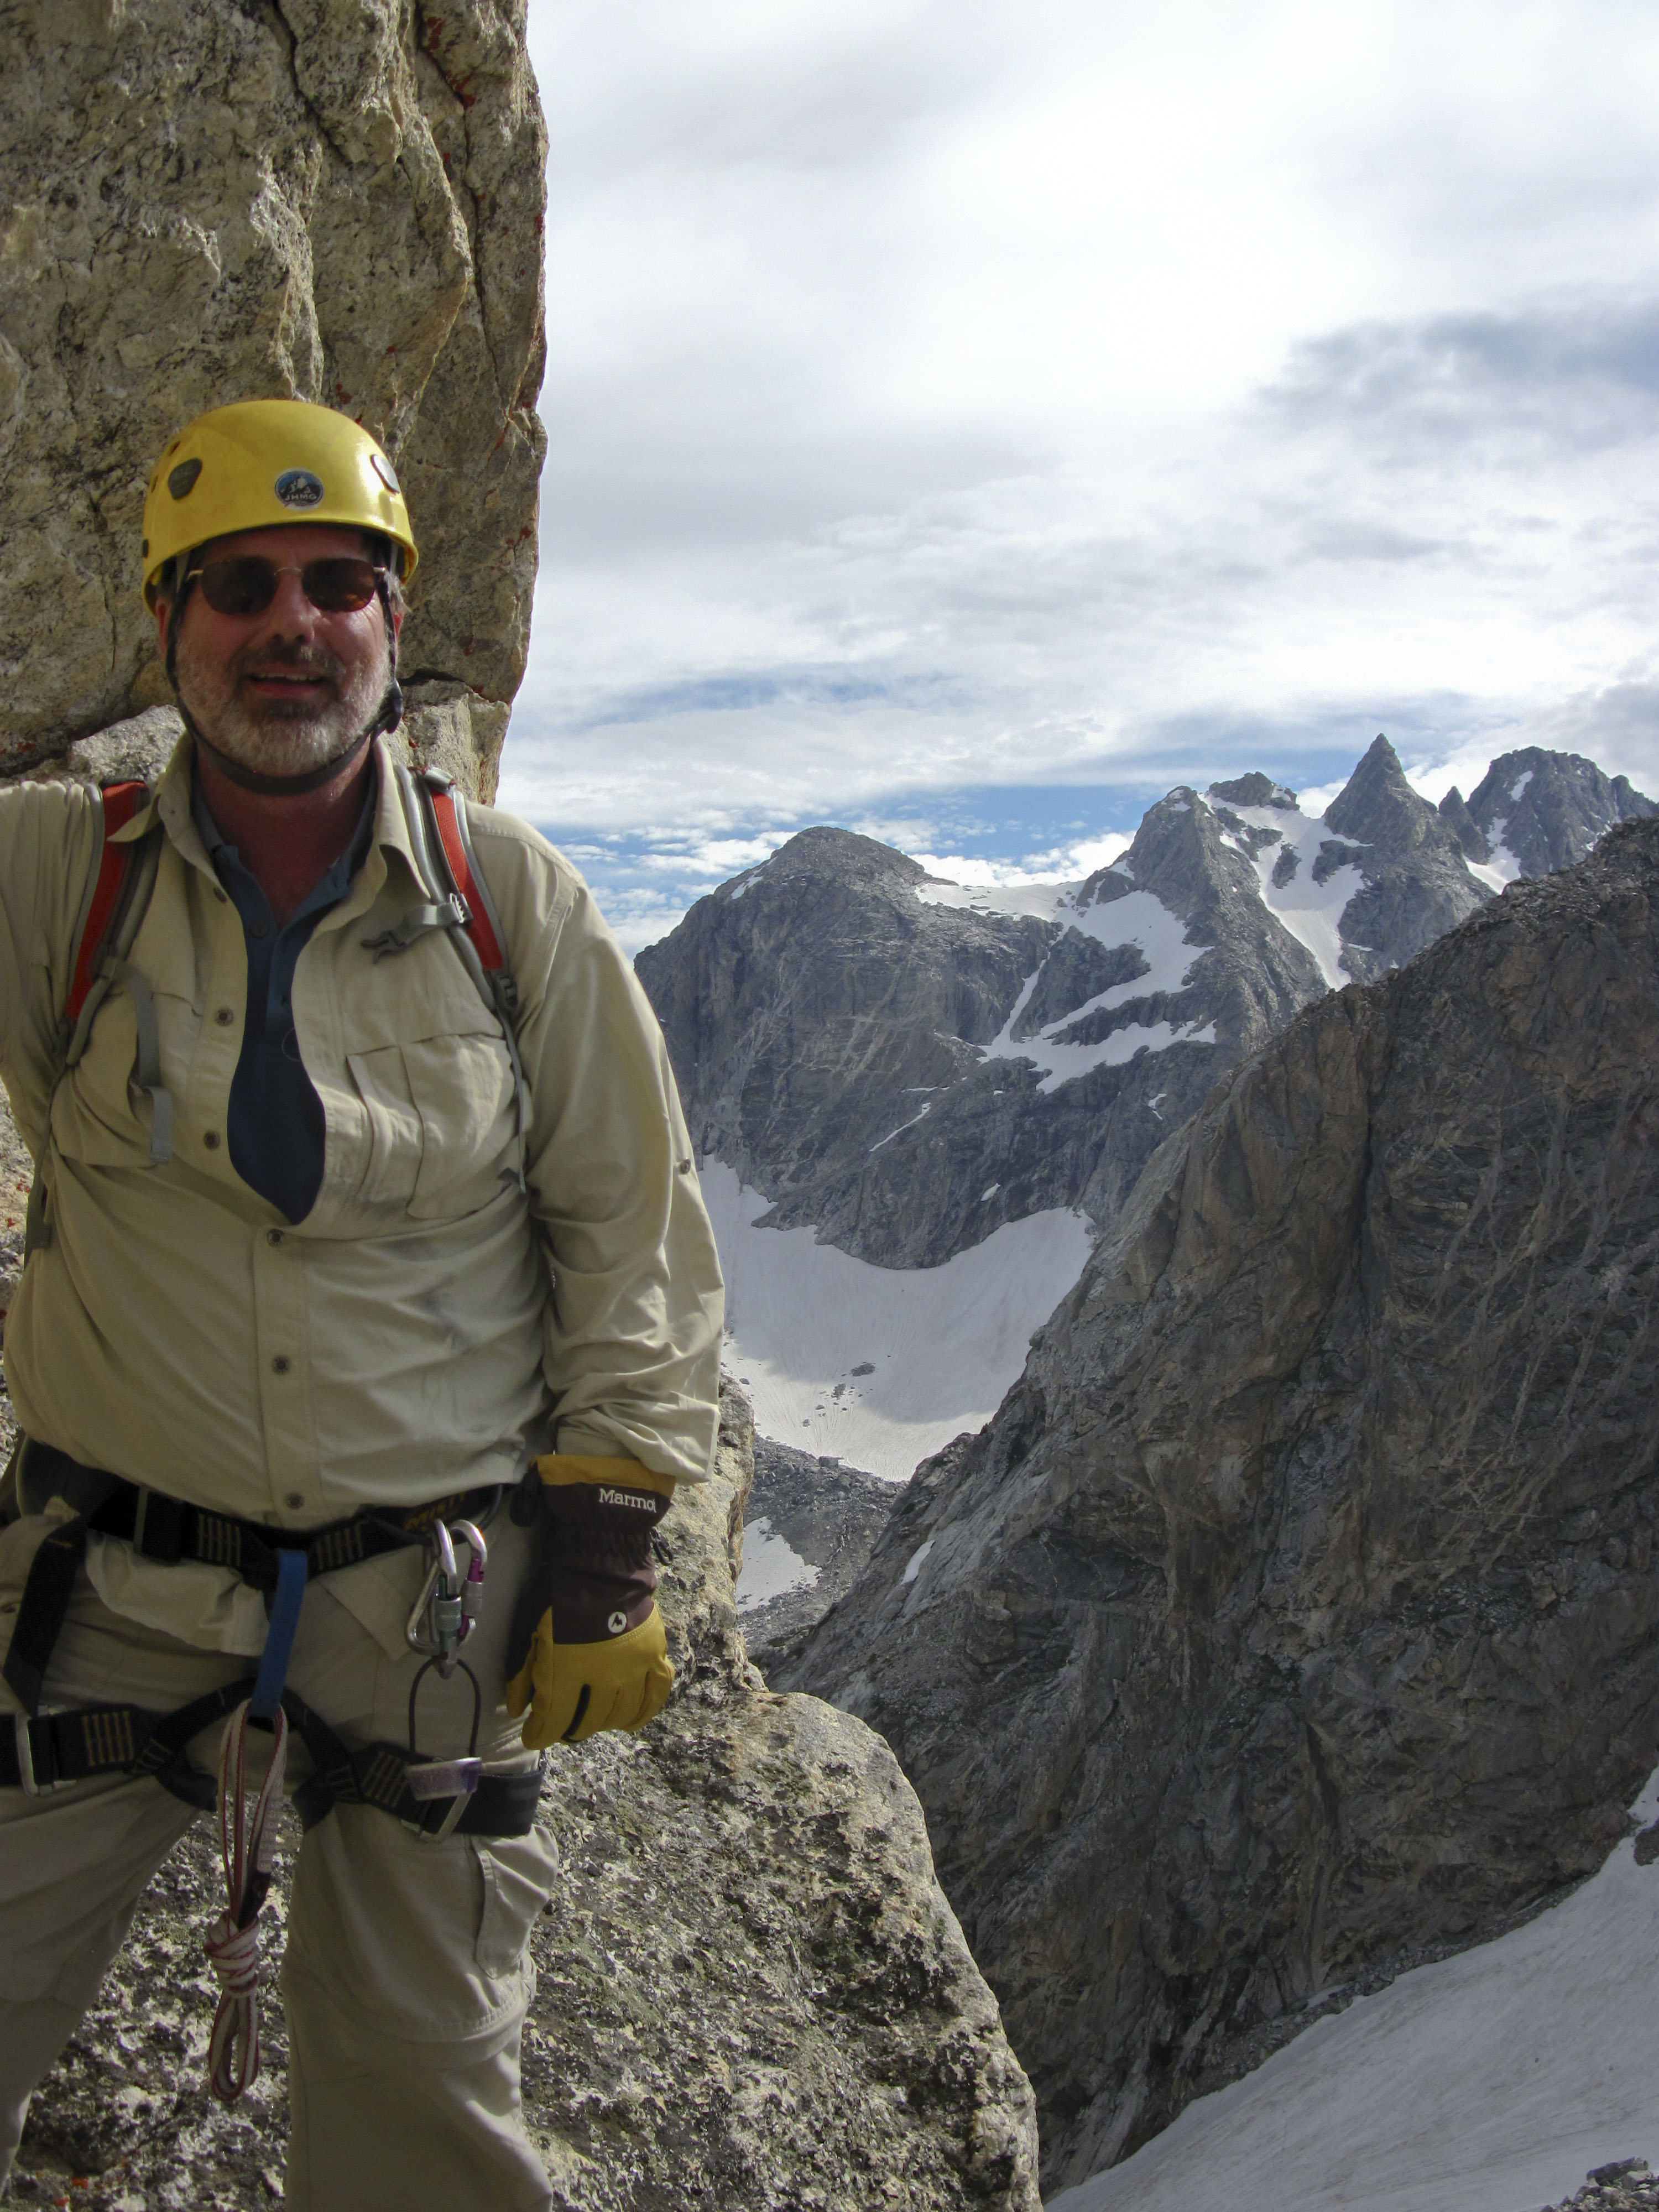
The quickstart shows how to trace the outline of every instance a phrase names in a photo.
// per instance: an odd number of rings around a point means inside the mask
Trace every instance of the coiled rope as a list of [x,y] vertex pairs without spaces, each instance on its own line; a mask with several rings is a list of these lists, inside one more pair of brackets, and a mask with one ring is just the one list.
[[259,2070],[258,1918],[270,1887],[272,1855],[271,1814],[282,1787],[289,1723],[279,1705],[271,1717],[272,1746],[268,1770],[249,1816],[246,1809],[249,1705],[244,1702],[229,1718],[222,1738],[218,1771],[218,1817],[228,1906],[204,1937],[204,1949],[222,1986],[208,2051],[209,2085],[216,2099],[231,2105],[257,2077]]

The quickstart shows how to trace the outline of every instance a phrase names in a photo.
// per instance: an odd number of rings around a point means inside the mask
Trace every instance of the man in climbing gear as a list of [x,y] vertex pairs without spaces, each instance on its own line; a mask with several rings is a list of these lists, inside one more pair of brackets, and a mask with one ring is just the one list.
[[29,2097],[89,2004],[150,1875],[199,1812],[217,1808],[228,1904],[205,1940],[223,1987],[209,2058],[215,2093],[232,2100],[258,2069],[258,1910],[270,1881],[272,1808],[286,1789],[302,1820],[283,1969],[292,2108],[286,2201],[319,2212],[415,2203],[543,2209],[551,2197],[519,2106],[519,2037],[534,1984],[526,1940],[555,1876],[532,1816],[549,1748],[653,1717],[672,1686],[652,1547],[677,1482],[704,1479],[714,1450],[722,1291],[665,1046],[646,1001],[577,875],[534,830],[395,762],[398,633],[417,551],[392,464],[361,427],[327,409],[279,399],[216,409],[171,441],[144,505],[143,582],[185,731],[157,786],[36,783],[0,792],[0,1068],[36,1167],[23,1276],[6,1323],[5,1373],[24,1437],[0,1498],[0,2182],[10,2167]]

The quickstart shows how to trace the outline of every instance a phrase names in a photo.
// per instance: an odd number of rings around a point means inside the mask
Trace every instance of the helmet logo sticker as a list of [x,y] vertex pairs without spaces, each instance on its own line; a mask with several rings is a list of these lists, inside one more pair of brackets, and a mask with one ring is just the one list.
[[275,481],[274,489],[278,501],[290,508],[304,510],[316,507],[325,497],[325,488],[320,479],[310,471],[301,468],[290,468],[279,474]]
[[400,487],[392,465],[381,453],[377,451],[371,453],[371,463],[375,472],[389,491],[394,495],[400,495]]
[[199,458],[192,458],[179,464],[170,472],[167,479],[168,490],[175,501],[183,500],[191,491],[202,471],[203,463]]

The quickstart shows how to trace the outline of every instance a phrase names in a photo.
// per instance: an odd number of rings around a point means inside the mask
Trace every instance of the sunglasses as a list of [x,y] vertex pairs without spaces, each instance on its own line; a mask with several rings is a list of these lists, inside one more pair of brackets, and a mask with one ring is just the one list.
[[264,556],[247,555],[210,560],[184,580],[198,581],[204,599],[215,612],[230,617],[252,617],[264,612],[273,603],[282,575],[298,574],[304,595],[317,611],[325,614],[359,611],[377,596],[384,573],[366,557],[349,556],[325,556],[302,564],[279,565]]

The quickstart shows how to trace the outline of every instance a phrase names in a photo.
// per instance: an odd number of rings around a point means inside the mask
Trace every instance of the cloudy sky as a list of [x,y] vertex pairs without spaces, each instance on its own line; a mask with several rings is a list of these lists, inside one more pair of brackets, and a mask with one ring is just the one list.
[[835,821],[989,872],[1079,873],[1167,787],[1258,767],[1306,792],[1337,785],[1380,729],[1428,794],[1474,785],[1493,753],[1532,742],[1583,750],[1659,796],[1659,9],[1609,0],[530,0],[531,43],[549,120],[547,464],[532,656],[507,744],[501,796],[579,857],[630,946],[662,933],[693,897],[810,821]]

